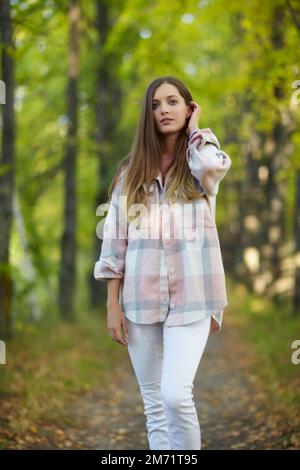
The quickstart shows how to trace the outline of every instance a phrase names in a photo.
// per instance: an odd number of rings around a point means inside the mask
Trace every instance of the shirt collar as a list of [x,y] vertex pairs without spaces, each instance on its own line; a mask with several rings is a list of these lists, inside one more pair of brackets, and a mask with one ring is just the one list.
[[172,167],[167,171],[167,172],[165,176],[165,185],[163,188],[162,177],[161,171],[160,169],[156,177],[155,178],[160,184],[160,185],[163,190],[165,186],[165,189],[167,186],[170,175],[170,174]]
[[[165,186],[163,186],[162,181],[162,176],[161,171],[160,169],[154,179],[158,181],[162,190],[164,190],[167,186],[168,181],[170,176],[170,173],[171,167],[166,174],[165,177]],[[153,191],[154,187],[154,183],[153,182],[150,186],[150,192]],[[146,191],[146,183],[143,183],[144,190]]]

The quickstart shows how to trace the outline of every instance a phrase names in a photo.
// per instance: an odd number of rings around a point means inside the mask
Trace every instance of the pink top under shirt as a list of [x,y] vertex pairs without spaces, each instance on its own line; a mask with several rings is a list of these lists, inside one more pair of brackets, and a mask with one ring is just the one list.
[[175,154],[174,156],[168,157],[162,157],[161,159],[160,168],[163,180],[164,180],[166,174],[172,165],[174,160]]

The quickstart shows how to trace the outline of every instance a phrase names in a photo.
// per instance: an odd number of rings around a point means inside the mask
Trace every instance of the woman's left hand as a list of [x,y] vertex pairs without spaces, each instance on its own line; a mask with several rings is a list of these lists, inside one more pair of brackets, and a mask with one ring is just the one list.
[[198,105],[195,101],[191,101],[190,104],[190,106],[192,109],[193,110],[189,120],[188,129],[189,133],[193,130],[199,127],[199,123],[200,115],[202,110],[200,105]]

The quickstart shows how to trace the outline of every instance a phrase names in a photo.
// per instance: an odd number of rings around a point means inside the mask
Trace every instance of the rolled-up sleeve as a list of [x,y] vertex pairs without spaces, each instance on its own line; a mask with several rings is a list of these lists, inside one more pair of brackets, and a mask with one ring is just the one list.
[[191,132],[186,155],[187,161],[191,172],[199,182],[205,193],[212,196],[217,195],[220,181],[223,179],[231,166],[232,162],[229,156],[225,152],[220,149],[220,145],[217,138],[209,128],[200,129],[198,128]]
[[102,243],[99,260],[95,262],[94,271],[94,276],[96,280],[103,281],[114,278],[124,278],[124,271],[126,251],[128,243],[127,230],[127,219],[121,201],[125,196],[121,195],[122,178],[119,178],[113,191],[106,218],[103,227],[103,232]]

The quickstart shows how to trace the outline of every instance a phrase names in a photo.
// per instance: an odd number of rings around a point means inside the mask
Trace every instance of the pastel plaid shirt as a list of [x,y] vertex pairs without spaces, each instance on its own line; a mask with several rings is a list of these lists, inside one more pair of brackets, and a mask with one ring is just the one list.
[[230,157],[221,149],[217,138],[209,128],[198,129],[191,131],[186,156],[188,164],[199,189],[199,199],[186,203],[169,204],[166,198],[166,189],[170,176],[171,169],[167,172],[163,186],[161,171],[150,186],[148,198],[151,208],[150,212],[142,210],[142,215],[129,223],[123,208],[122,186],[126,169],[122,170],[115,186],[103,227],[102,243],[100,257],[94,268],[94,278],[100,281],[120,277],[119,304],[125,316],[134,322],[147,324],[164,321],[167,326],[183,325],[191,323],[211,315],[216,323],[216,333],[220,332],[223,316],[223,309],[228,305],[224,270],[218,234],[215,219],[215,203],[220,181],[226,174],[232,163]]

